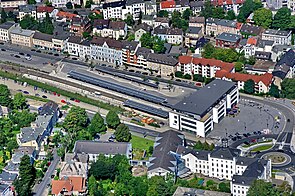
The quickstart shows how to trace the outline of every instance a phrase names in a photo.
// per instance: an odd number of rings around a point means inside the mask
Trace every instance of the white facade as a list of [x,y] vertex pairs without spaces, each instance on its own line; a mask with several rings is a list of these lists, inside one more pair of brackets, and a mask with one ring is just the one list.
[[62,8],[67,6],[65,5],[69,2],[71,2],[74,7],[75,3],[77,5],[81,5],[81,1],[79,0],[49,0],[49,2],[51,2],[53,7],[58,8]]
[[123,18],[122,18],[123,20],[127,19],[127,17],[129,14],[132,15],[134,20],[139,20],[139,19],[141,12],[144,16],[146,14],[145,9],[145,3],[142,1],[143,2],[133,3],[130,5],[126,5],[126,9],[123,9]]
[[91,51],[91,58],[95,60],[102,61],[103,61],[117,65],[121,65],[123,64],[122,59],[122,50],[111,48],[105,43],[101,46],[93,44],[90,45]]
[[112,29],[106,28],[101,30],[96,28],[93,28],[93,34],[101,37],[107,37],[118,40],[120,38],[125,38],[127,34],[127,24],[124,29]]
[[117,7],[108,7],[104,9],[103,10],[103,16],[105,20],[108,19],[115,18],[122,19],[123,13],[123,7],[121,6]]
[[11,40],[10,35],[11,30],[14,28],[19,26],[20,25],[16,24],[14,25],[9,28],[1,28],[0,26],[0,41],[2,41],[6,42]]
[[266,30],[262,35],[262,39],[265,40],[269,40],[274,41],[274,45],[291,45],[291,31],[287,32],[289,31],[274,30],[270,29],[268,30]]

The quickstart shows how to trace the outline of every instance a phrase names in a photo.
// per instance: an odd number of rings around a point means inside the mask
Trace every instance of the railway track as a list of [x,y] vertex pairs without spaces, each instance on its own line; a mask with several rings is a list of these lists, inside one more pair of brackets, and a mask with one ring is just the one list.
[[[93,93],[97,91],[98,90],[90,87],[82,86],[76,83],[66,80],[43,73],[39,71],[29,69],[22,67],[11,65],[0,64],[0,67],[2,71],[6,71],[12,73],[14,73],[20,75],[27,74],[39,77],[57,82],[74,87]],[[106,97],[112,98],[116,100],[121,101],[123,102],[127,100],[127,99],[121,97],[108,93],[100,91],[101,95],[105,96]]]

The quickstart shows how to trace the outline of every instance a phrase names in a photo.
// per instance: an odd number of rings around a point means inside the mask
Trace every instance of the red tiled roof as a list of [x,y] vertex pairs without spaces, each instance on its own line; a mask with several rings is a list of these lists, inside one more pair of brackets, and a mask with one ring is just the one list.
[[236,0],[236,4],[243,4],[244,2],[244,0]]
[[52,194],[57,195],[64,189],[65,189],[69,192],[73,191],[84,192],[85,190],[85,179],[82,177],[65,177],[60,180],[52,180]]
[[179,56],[178,61],[179,59],[179,63],[183,64],[187,64],[192,62],[193,57],[189,56]]
[[166,0],[168,1],[163,1],[160,3],[161,9],[173,8],[177,5],[176,4],[174,0]]
[[80,17],[76,14],[75,14],[68,12],[60,11],[57,13],[57,17],[68,18],[66,19],[71,19],[75,17]]
[[247,44],[253,45],[256,45],[257,43],[257,39],[254,37],[250,37],[249,39],[248,37]]
[[237,22],[236,24],[236,28],[239,30],[240,30],[243,24],[244,23]]
[[215,75],[215,77],[220,78],[227,77],[225,78],[231,79],[235,81],[241,81],[246,82],[248,80],[252,79],[256,84],[260,82],[260,81],[266,85],[267,86],[269,86],[270,85],[272,81],[273,75],[269,73],[266,73],[262,75],[245,74],[239,73],[231,73],[227,72],[227,73],[221,71],[217,71]]
[[211,3],[212,5],[217,6],[228,5],[232,5],[233,4],[233,0],[212,0]]
[[44,6],[38,6],[37,8],[37,12],[44,12],[51,13],[54,9],[54,7]]

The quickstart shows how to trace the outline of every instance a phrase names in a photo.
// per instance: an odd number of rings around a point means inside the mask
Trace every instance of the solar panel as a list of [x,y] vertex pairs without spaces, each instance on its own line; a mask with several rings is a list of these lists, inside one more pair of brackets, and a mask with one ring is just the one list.
[[99,86],[103,88],[109,89],[114,91],[128,95],[134,97],[138,98],[155,103],[159,103],[160,104],[166,102],[166,100],[165,98],[156,96],[142,91],[133,89],[120,85],[109,82],[80,72],[75,71],[71,71],[67,74],[71,77],[75,79]]
[[153,88],[158,88],[158,85],[153,83],[148,82],[135,78],[127,76],[121,73],[118,73],[111,71],[98,67],[96,67],[96,70],[109,74],[115,76],[128,80],[149,86]]
[[123,105],[128,107],[136,109],[140,111],[141,111],[154,115],[164,118],[168,118],[169,117],[169,113],[160,109],[159,109],[149,106],[136,102],[129,100],[128,100],[124,102]]

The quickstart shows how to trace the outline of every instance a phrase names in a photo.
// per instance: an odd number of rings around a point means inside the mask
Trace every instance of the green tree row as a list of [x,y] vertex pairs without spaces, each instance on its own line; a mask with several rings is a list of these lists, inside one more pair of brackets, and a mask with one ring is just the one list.
[[163,53],[165,52],[165,48],[164,45],[165,41],[161,40],[161,38],[157,36],[153,36],[149,33],[146,33],[142,35],[140,39],[141,45],[143,47],[145,47],[153,50],[157,53]]
[[50,18],[48,13],[46,13],[46,17],[45,18],[42,22],[40,21],[38,21],[33,17],[29,15],[26,15],[20,22],[20,27],[24,29],[37,30],[43,33],[50,34],[52,35],[54,31],[54,27],[51,18]]

